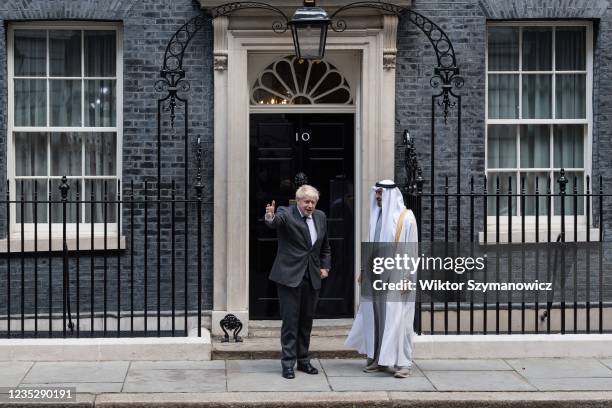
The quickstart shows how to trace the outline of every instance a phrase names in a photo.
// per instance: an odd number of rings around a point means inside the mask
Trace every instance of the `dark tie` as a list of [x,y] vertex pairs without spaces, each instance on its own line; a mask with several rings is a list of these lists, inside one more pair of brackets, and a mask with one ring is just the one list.
[[310,240],[309,240],[312,246],[312,238],[311,236],[309,227],[307,222],[308,216],[302,216],[304,223],[305,224],[307,229],[308,235],[310,238]]
[[[303,216],[302,218],[306,227],[308,235],[309,238],[310,236],[310,232],[307,221],[308,217],[307,216]],[[307,267],[303,279],[308,280],[310,280],[309,271]],[[312,238],[309,239],[309,240],[312,246]]]

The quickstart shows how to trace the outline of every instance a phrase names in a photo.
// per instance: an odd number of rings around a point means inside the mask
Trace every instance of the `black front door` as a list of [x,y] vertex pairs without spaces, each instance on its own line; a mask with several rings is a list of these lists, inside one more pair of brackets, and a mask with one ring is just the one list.
[[303,178],[320,191],[320,198],[317,207],[328,215],[328,235],[332,251],[332,267],[329,278],[323,281],[317,312],[317,318],[353,317],[354,257],[354,114],[251,114],[250,121],[250,319],[272,319],[279,318],[276,284],[267,279],[276,253],[276,232],[265,226],[263,220],[266,204],[275,199],[277,206],[295,205],[294,198],[296,187]]

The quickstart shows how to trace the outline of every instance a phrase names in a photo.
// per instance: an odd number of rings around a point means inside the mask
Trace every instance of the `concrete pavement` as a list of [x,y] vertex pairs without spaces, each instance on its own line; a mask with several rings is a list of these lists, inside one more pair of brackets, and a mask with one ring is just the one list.
[[[364,361],[360,359],[317,359],[312,362],[320,371],[319,375],[312,376],[296,371],[296,380],[285,380],[280,375],[279,360],[150,361],[0,362],[0,387],[72,387],[76,387],[79,403],[71,403],[66,406],[205,406],[411,406],[416,407],[479,406],[576,406],[578,400],[581,406],[612,406],[612,359],[582,358],[525,358],[521,359],[440,359],[416,360],[411,376],[405,379],[397,379],[384,372],[368,374],[362,372]],[[0,396],[0,407],[9,404],[5,388]]]

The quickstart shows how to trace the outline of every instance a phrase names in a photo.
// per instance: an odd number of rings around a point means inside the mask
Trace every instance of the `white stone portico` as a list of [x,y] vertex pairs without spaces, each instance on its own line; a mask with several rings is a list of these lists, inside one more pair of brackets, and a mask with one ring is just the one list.
[[[278,34],[272,30],[272,24],[280,17],[267,10],[240,11],[229,17],[220,17],[214,20],[214,197],[214,300],[212,316],[212,335],[222,335],[219,322],[228,313],[236,315],[245,325],[240,335],[248,334],[249,308],[249,184],[249,153],[250,75],[252,56],[258,54],[276,54],[280,57],[293,54],[293,44],[290,33]],[[368,198],[368,187],[381,178],[394,178],[395,71],[396,36],[398,20],[396,16],[383,15],[376,10],[366,9],[342,14],[348,28],[340,34],[329,30],[326,52],[334,56],[344,55],[344,64],[359,68],[354,94],[356,170],[355,174],[356,220],[356,237],[361,237],[367,229],[365,219],[358,211],[366,205]],[[283,107],[287,113],[318,112],[333,112],[334,107],[324,107],[313,105],[288,105]],[[289,18],[302,1],[273,0],[266,3],[282,9]],[[351,1],[329,0],[316,3],[330,12]],[[200,0],[202,7],[208,9],[226,2],[216,0]],[[359,258],[359,247],[356,242],[355,256]],[[410,1],[402,1],[395,4],[407,6]]]

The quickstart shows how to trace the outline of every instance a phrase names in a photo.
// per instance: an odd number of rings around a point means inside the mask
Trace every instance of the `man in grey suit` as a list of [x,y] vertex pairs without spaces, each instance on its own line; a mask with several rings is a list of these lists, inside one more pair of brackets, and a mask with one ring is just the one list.
[[283,378],[295,379],[294,366],[297,359],[297,369],[310,374],[318,374],[318,370],[311,365],[308,352],[313,319],[322,279],[327,278],[331,265],[331,252],[327,236],[327,222],[325,213],[315,209],[320,194],[313,186],[303,185],[296,192],[297,206],[279,207],[275,214],[275,200],[266,206],[265,222],[267,226],[277,231],[278,241],[277,254],[269,278],[277,284],[282,323],[281,334],[282,357],[281,362]]

